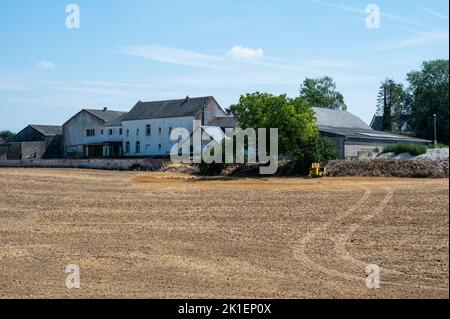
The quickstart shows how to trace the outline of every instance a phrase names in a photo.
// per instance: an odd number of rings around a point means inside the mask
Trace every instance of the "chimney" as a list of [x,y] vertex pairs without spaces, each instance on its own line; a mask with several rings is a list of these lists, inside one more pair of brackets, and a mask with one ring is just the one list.
[[105,112],[109,109],[106,107],[104,107],[103,110]]
[[189,95],[187,95],[185,99],[181,105],[182,106],[189,101]]

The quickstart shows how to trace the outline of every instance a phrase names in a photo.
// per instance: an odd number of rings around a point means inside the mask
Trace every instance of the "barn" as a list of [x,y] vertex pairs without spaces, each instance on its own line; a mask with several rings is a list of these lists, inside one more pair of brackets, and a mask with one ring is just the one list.
[[32,125],[27,126],[12,138],[9,140],[9,144],[7,154],[7,159],[43,159],[60,158],[62,155],[62,130],[61,126],[49,125]]
[[387,145],[391,144],[402,143],[428,144],[432,141],[421,139],[374,130],[361,119],[355,115],[347,111],[334,110],[323,108],[313,108],[317,119],[317,123],[320,134],[329,138],[336,146],[340,159],[349,159],[356,158],[375,150],[377,148],[381,150]]

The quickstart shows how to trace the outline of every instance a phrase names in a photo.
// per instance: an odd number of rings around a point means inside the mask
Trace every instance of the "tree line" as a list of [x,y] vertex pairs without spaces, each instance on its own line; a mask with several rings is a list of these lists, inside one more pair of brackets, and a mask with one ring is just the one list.
[[382,117],[382,130],[386,131],[399,132],[405,129],[414,133],[416,137],[434,140],[434,114],[436,114],[437,124],[437,141],[448,145],[449,139],[449,60],[434,60],[424,62],[419,70],[412,71],[407,74],[407,86],[396,82],[392,79],[388,78],[381,82],[377,100],[377,114]]

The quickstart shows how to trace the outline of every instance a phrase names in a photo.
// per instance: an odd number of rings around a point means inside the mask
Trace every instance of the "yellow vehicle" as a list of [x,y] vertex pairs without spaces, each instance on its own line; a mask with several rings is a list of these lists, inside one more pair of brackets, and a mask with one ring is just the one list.
[[326,168],[327,167],[322,167],[320,163],[313,163],[311,166],[310,171],[309,169],[310,173],[309,176],[313,178],[318,178],[326,176],[327,173]]

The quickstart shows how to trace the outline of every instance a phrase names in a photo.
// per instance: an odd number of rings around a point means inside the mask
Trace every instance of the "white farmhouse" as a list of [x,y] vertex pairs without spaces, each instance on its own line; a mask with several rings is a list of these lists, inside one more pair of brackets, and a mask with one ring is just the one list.
[[105,108],[101,110],[83,109],[63,124],[63,135],[64,157],[93,157],[116,156],[121,156],[121,150],[122,142],[120,138],[115,140],[113,136],[109,135],[105,128],[106,123],[115,119],[125,113],[122,112],[109,110]]
[[[197,128],[195,122],[200,126],[206,126],[210,125],[219,126],[222,124],[235,126],[235,120],[229,117],[212,96],[207,97],[187,98],[184,99],[148,102],[139,101],[129,112],[107,123],[105,128],[107,133],[111,138],[120,137],[122,141],[123,155],[131,157],[150,156],[157,156],[164,157],[169,156],[173,145],[179,141],[170,140],[170,135],[173,129],[180,128],[186,129],[191,133]],[[117,132],[121,132],[123,135],[117,136]]]

